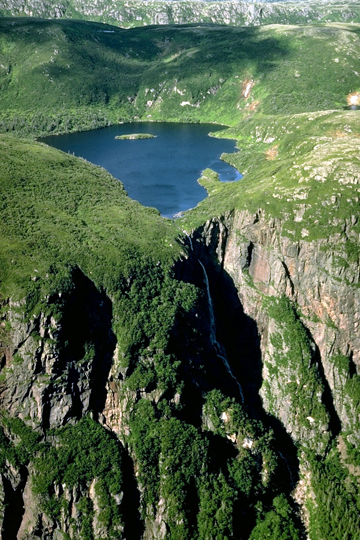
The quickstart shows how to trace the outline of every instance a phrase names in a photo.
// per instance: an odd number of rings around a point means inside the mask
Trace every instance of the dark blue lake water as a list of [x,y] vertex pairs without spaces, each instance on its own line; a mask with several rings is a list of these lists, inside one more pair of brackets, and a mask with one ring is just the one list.
[[[97,130],[43,138],[43,142],[66,152],[70,152],[104,168],[121,181],[130,197],[139,201],[144,205],[157,208],[163,216],[170,217],[195,206],[206,197],[206,190],[198,184],[197,180],[205,168],[210,168],[219,173],[220,181],[234,181],[241,178],[241,173],[220,159],[221,153],[230,153],[235,151],[235,141],[227,139],[219,139],[207,136],[209,132],[222,129],[223,127],[209,124],[146,123],[142,122],[114,126]],[[130,133],[147,133],[156,135],[156,138],[141,140],[116,140],[115,136]]]

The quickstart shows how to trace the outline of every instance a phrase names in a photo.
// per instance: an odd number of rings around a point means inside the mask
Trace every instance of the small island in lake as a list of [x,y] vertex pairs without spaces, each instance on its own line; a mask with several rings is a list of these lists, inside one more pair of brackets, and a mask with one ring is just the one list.
[[148,139],[157,137],[156,136],[156,135],[144,133],[134,133],[132,134],[128,134],[115,136],[115,140],[116,139],[135,140]]

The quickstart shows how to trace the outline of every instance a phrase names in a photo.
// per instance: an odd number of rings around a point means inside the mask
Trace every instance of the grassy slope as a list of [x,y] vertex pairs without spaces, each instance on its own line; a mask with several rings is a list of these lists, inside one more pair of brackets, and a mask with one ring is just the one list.
[[[202,223],[207,215],[219,215],[233,208],[244,209],[255,212],[262,207],[269,216],[284,218],[284,232],[296,239],[305,238],[309,240],[343,232],[345,220],[355,239],[360,231],[355,219],[359,212],[359,196],[357,180],[360,174],[358,155],[360,148],[360,116],[358,111],[326,111],[322,113],[307,113],[277,117],[263,116],[251,118],[239,128],[228,129],[224,134],[238,139],[239,153],[225,156],[230,162],[245,174],[241,182],[230,184],[220,183],[215,175],[208,170],[200,181],[208,191],[209,197],[185,217],[186,227],[191,228]],[[303,220],[293,221],[300,211]],[[302,212],[305,204],[306,210]]]
[[[31,133],[39,133],[85,129],[117,121],[138,118],[158,120],[201,121],[220,122],[233,125],[241,121],[250,109],[266,114],[295,113],[344,107],[347,93],[359,89],[360,62],[358,52],[360,48],[357,25],[335,25],[303,27],[271,26],[258,28],[202,27],[186,26],[154,27],[126,30],[94,23],[71,21],[50,21],[0,18],[0,129]],[[253,81],[250,96],[245,98],[247,83]]]
[[52,283],[47,284],[45,276],[52,265],[63,267],[78,265],[99,285],[105,286],[107,280],[115,280],[122,273],[128,272],[143,259],[160,259],[167,268],[179,254],[180,248],[174,241],[178,229],[168,220],[162,219],[157,210],[144,208],[138,203],[129,199],[121,184],[102,169],[41,144],[14,139],[2,134],[0,138],[1,158],[1,189],[0,260],[1,292],[5,295],[14,294],[20,296],[31,287],[31,278],[40,275],[45,292]]

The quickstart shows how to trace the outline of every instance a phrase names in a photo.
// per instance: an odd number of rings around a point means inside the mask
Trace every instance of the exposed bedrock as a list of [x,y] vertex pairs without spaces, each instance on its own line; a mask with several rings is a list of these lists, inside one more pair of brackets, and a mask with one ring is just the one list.
[[[217,320],[218,337],[224,343],[233,369],[244,389],[245,401],[255,410],[260,410],[262,404],[266,411],[278,418],[295,441],[299,441],[322,453],[330,439],[342,429],[352,431],[351,441],[359,440],[356,412],[347,388],[347,382],[360,366],[360,338],[358,327],[360,318],[359,269],[354,263],[342,269],[335,265],[331,238],[309,242],[292,240],[282,234],[282,224],[280,220],[266,218],[260,209],[254,216],[245,211],[230,213],[218,219],[210,220],[191,234],[194,248],[208,271]],[[340,369],[338,358],[347,358],[349,370]]]
[[111,328],[112,314],[111,302],[104,294],[99,292],[94,285],[79,269],[74,269],[72,277],[72,288],[67,292],[48,299],[48,313],[41,313],[29,321],[24,315],[21,302],[10,302],[7,318],[9,326],[9,343],[2,351],[2,361],[6,374],[6,383],[0,383],[1,406],[11,416],[16,416],[35,427],[44,429],[57,428],[65,424],[69,419],[78,420],[90,410],[96,414],[103,410],[106,398],[105,385],[107,381],[115,345],[115,338]]

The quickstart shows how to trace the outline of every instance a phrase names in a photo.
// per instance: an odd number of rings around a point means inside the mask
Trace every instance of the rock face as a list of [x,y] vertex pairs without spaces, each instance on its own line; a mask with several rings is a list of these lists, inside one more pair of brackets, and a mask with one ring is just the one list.
[[139,0],[127,2],[119,1],[110,4],[106,1],[90,2],[75,0],[71,2],[63,1],[49,3],[44,1],[32,0],[25,3],[21,0],[0,0],[0,14],[7,16],[22,15],[49,18],[82,18],[127,26],[140,26],[144,24],[154,24],[158,25],[169,24],[208,23],[255,26],[265,24],[306,24],[310,22],[360,22],[360,12],[357,4],[336,5],[331,3],[289,2],[243,2],[226,0],[215,2],[204,2],[189,0],[173,1]]
[[[309,242],[303,240],[296,242],[283,234],[281,220],[268,219],[260,209],[255,215],[240,211],[208,222],[193,234],[197,251],[213,276],[213,288],[223,292],[227,282],[232,282],[245,315],[256,323],[261,354],[261,374],[256,383],[265,409],[280,420],[294,440],[313,447],[315,451],[323,452],[330,438],[337,435],[340,429],[350,433],[349,440],[358,443],[360,434],[355,402],[351,400],[350,380],[360,369],[360,336],[358,331],[360,315],[359,272],[358,264],[350,261],[342,266],[335,265],[335,255],[330,248],[336,239],[331,238]],[[241,344],[236,348],[229,342],[231,361],[246,394],[254,391],[254,383],[241,365]],[[222,313],[219,299],[217,313]]]
[[[65,293],[59,293],[47,299],[47,313],[41,312],[30,320],[26,317],[25,301],[10,301],[2,306],[5,313],[1,325],[2,330],[0,352],[2,367],[1,396],[1,408],[6,417],[19,419],[41,437],[45,431],[58,429],[66,424],[73,424],[91,411],[94,417],[103,410],[106,397],[105,385],[112,360],[114,341],[111,325],[111,303],[80,270],[76,269],[72,274],[72,287]],[[51,512],[44,512],[41,498],[33,483],[34,469],[23,466],[20,459],[11,454],[3,469],[0,487],[0,517],[4,538],[63,538],[63,534],[68,534],[73,538],[78,538],[82,531],[84,510],[84,500],[89,500],[93,508],[92,528],[97,538],[107,538],[108,530],[99,519],[100,511],[96,489],[96,479],[70,487],[56,483],[53,487],[55,499],[62,501],[61,515],[57,520],[50,517]],[[115,494],[119,500],[117,504],[121,505],[121,494]],[[24,434],[18,432],[17,438],[18,442]]]
[[[22,303],[10,301],[6,308],[6,318],[2,324],[10,326],[8,346],[4,349],[2,362],[7,383],[0,388],[2,405],[8,413],[30,423],[36,429],[58,428],[63,425],[70,419],[79,419],[95,406],[102,410],[105,397],[105,384],[112,360],[114,338],[111,328],[111,304],[108,298],[99,293],[91,281],[82,274],[79,269],[73,275],[73,289],[64,295],[60,293],[49,299],[48,305],[51,314],[40,313],[30,321],[25,320]],[[96,378],[97,385],[92,384]]]
[[[358,444],[360,437],[357,403],[351,392],[360,362],[360,345],[358,331],[360,308],[358,266],[350,261],[341,267],[334,265],[334,255],[329,247],[334,240],[295,241],[284,235],[281,220],[270,219],[260,209],[255,215],[245,211],[234,211],[208,221],[184,240],[189,249],[185,258],[174,265],[184,281],[191,281],[203,290],[202,299],[187,325],[198,332],[196,340],[181,351],[183,388],[174,394],[147,383],[135,389],[126,385],[132,367],[123,367],[121,350],[112,332],[112,301],[79,269],[71,270],[71,286],[67,291],[47,298],[47,310],[28,320],[24,302],[3,302],[1,407],[9,417],[20,419],[40,437],[66,425],[76,427],[88,412],[113,436],[120,440],[126,473],[122,484],[112,484],[105,490],[102,476],[86,473],[77,484],[55,481],[51,487],[51,504],[62,503],[58,514],[52,514],[39,493],[39,471],[10,461],[5,464],[0,484],[0,523],[8,538],[84,538],[84,526],[97,538],[125,538],[130,534],[139,539],[158,540],[167,538],[171,519],[181,528],[184,518],[179,508],[174,519],[169,510],[167,469],[172,463],[174,449],[171,430],[162,440],[159,452],[159,498],[155,504],[147,502],[147,490],[138,442],[132,438],[132,431],[140,430],[144,438],[149,437],[152,418],[146,420],[144,429],[134,418],[139,402],[158,405],[168,392],[167,407],[182,406],[182,414],[207,432],[219,435],[241,455],[247,452],[259,465],[263,489],[271,486],[274,470],[270,463],[268,442],[262,451],[255,436],[233,421],[235,403],[244,405],[254,418],[267,418],[277,436],[319,456],[325,456],[331,442],[339,435],[352,444]],[[315,497],[311,485],[311,476],[304,460],[300,468],[301,478],[294,492],[294,499],[300,505],[303,522],[308,526],[307,499]],[[210,400],[204,405],[204,397],[215,388],[225,388],[234,399],[221,409]],[[118,511],[118,520],[111,525],[105,509],[112,504]],[[5,422],[5,433],[15,442],[22,434],[12,427],[12,435]],[[290,456],[279,453],[291,474],[294,467]],[[127,526],[127,514],[140,528],[135,532]],[[11,517],[16,511],[19,518],[11,525]],[[144,510],[142,518],[137,513],[141,503]],[[170,455],[164,441],[169,441]],[[178,327],[177,334],[185,331]]]

